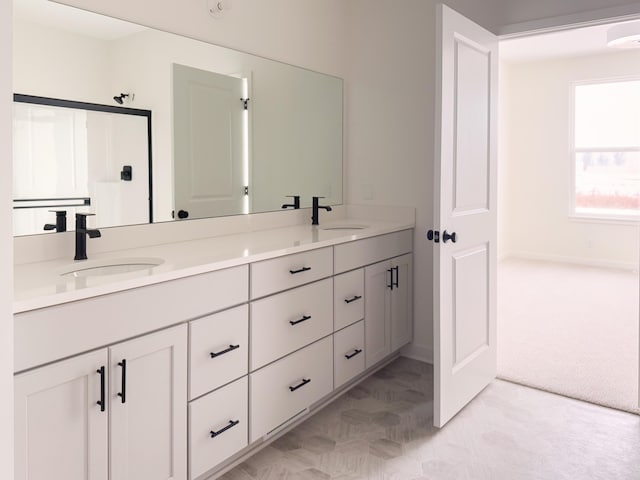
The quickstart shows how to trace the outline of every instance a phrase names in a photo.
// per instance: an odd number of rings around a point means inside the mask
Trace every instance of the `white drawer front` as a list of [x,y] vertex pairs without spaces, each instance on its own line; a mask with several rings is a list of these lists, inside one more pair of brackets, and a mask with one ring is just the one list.
[[364,318],[364,270],[361,269],[335,276],[334,278],[334,330],[339,330]]
[[212,315],[190,322],[190,353],[189,357],[190,379],[189,398],[192,399],[227,383],[248,373],[249,340],[248,331],[248,306],[244,305],[239,307]]
[[251,265],[251,298],[257,298],[331,276],[333,272],[333,247],[327,247],[255,263]]
[[289,353],[332,333],[333,329],[333,295],[332,278],[324,280],[256,301],[251,303],[251,371],[255,370]]
[[413,229],[392,233],[341,244],[335,246],[334,257],[335,264],[334,269],[336,274],[348,271],[353,269],[372,264],[385,259],[401,255],[412,251],[413,247]]
[[[234,382],[193,402],[189,406],[189,448],[190,478],[193,479],[201,475],[243,448],[248,445],[248,380],[246,376]],[[212,437],[212,431],[217,433]]]
[[251,425],[250,434],[251,443],[285,422],[331,392],[333,388],[332,368],[333,348],[332,337],[327,337],[264,368],[249,375],[251,387],[250,416]]
[[365,370],[364,341],[364,321],[360,321],[334,334],[334,384],[336,389]]

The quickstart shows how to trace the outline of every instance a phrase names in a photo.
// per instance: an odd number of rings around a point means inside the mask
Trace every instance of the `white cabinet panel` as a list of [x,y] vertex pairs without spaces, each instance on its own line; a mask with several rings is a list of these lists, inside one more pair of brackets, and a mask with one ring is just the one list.
[[324,278],[331,276],[333,272],[333,247],[326,247],[255,263],[251,265],[251,298],[253,299],[265,296],[280,291],[292,288]]
[[176,327],[116,345],[110,349],[111,374],[110,405],[110,434],[111,480],[186,480],[186,439],[187,382],[186,373],[187,351],[187,325]]
[[367,368],[372,366],[391,353],[390,330],[390,304],[391,266],[389,261],[384,261],[365,268],[365,274],[365,344],[366,348],[365,355]]
[[248,373],[249,340],[248,327],[248,305],[238,307],[212,315],[190,322],[189,328],[190,334],[190,351],[189,355],[190,377],[189,398],[192,399],[211,391]]
[[[106,480],[108,469],[108,413],[106,404],[108,367],[107,349],[84,355],[15,376],[15,480]],[[101,379],[104,383],[104,412],[97,402],[101,402]],[[101,378],[100,369],[104,371]]]
[[254,370],[287,354],[332,333],[333,329],[333,285],[331,278],[262,299],[251,303],[251,370]]
[[411,252],[413,248],[413,229],[410,229],[360,240],[334,246],[334,272],[337,274],[375,263],[379,261]]
[[394,279],[394,288],[391,292],[391,347],[392,351],[396,351],[408,343],[412,340],[413,322],[412,308],[413,302],[413,258],[412,254],[407,254],[400,257],[393,259]]
[[260,370],[250,374],[250,441],[253,442],[282,424],[331,392],[333,388],[333,344],[332,337],[327,337]]
[[364,269],[359,269],[350,272],[335,276],[334,279],[334,330],[339,330],[364,318]]
[[248,445],[248,379],[246,376],[189,404],[189,442],[190,478],[193,479],[203,474],[243,448]]
[[364,371],[365,367],[364,338],[364,321],[360,321],[334,334],[334,387],[336,389]]

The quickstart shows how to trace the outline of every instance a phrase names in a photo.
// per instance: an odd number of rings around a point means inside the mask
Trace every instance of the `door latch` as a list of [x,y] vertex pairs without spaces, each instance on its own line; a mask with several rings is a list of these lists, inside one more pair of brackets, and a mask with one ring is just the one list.
[[431,241],[434,241],[434,243],[439,243],[440,241],[440,232],[437,230],[428,230],[427,235],[427,239]]

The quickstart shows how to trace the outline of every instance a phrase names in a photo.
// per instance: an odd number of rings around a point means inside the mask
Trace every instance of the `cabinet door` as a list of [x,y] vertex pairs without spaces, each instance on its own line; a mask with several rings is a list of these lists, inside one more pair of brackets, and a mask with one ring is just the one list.
[[[107,349],[102,350],[43,367],[15,376],[15,480],[107,480],[108,438],[108,413],[97,403],[102,401],[101,388],[103,381],[106,401],[107,373]],[[103,367],[104,374],[99,373]]]
[[390,308],[391,263],[387,260],[365,268],[365,359],[367,369],[391,353]]
[[410,342],[412,337],[412,290],[413,286],[412,275],[412,254],[407,254],[392,260],[393,267],[393,277],[394,285],[391,294],[391,350],[395,351]]
[[110,463],[112,480],[186,480],[186,469],[187,353],[187,325],[177,327],[144,336],[115,346],[110,349],[111,386]]

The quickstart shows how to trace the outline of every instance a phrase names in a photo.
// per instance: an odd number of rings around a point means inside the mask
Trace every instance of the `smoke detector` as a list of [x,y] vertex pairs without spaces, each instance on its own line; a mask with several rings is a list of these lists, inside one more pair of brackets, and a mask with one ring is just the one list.
[[607,30],[607,46],[615,48],[640,48],[640,21],[625,23],[613,26]]

